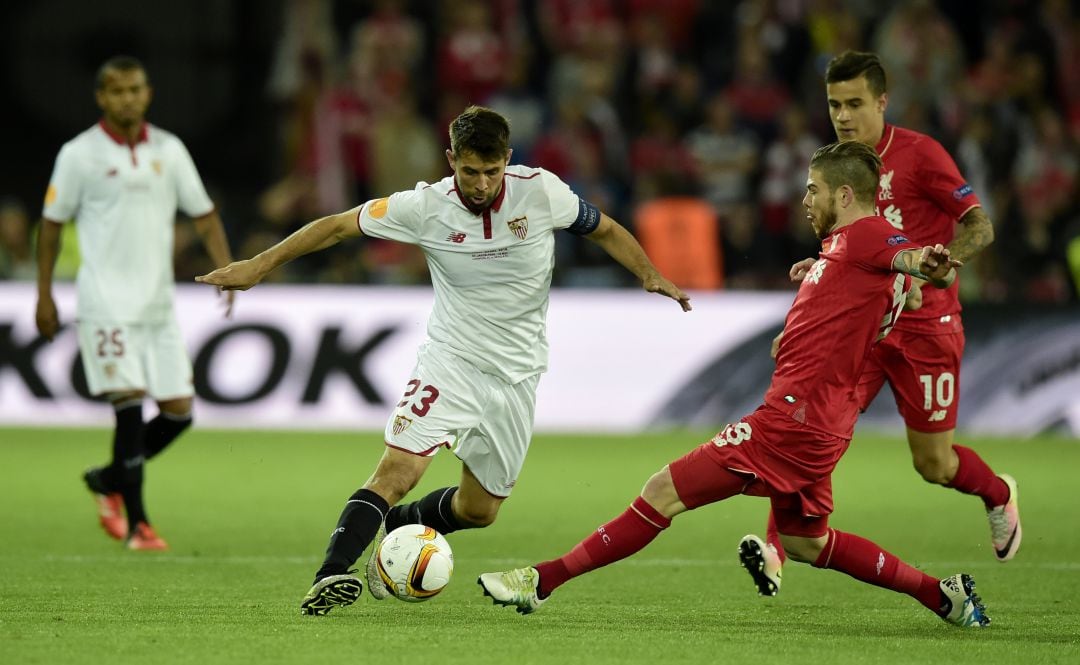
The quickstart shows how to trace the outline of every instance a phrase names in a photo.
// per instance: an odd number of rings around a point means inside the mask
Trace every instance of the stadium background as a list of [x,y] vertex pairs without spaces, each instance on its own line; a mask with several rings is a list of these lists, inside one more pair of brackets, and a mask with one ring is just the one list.
[[[963,274],[965,302],[1076,302],[1079,267],[1070,271],[1066,252],[1079,231],[1077,138],[1080,133],[1080,68],[1077,3],[1070,0],[910,0],[880,3],[869,0],[200,0],[170,4],[117,0],[94,6],[69,0],[14,1],[0,9],[4,143],[0,182],[5,228],[22,226],[10,213],[22,206],[33,224],[58,146],[98,118],[91,91],[95,68],[110,54],[128,52],[144,59],[157,94],[148,117],[186,140],[225,219],[237,255],[251,255],[313,217],[444,175],[445,125],[468,102],[488,104],[512,117],[515,160],[548,168],[631,228],[644,202],[675,194],[703,199],[719,215],[718,252],[693,257],[692,287],[785,288],[784,268],[814,246],[798,206],[809,149],[832,139],[820,75],[828,57],[848,47],[880,51],[890,76],[888,120],[932,134],[950,150],[994,220],[999,240]],[[275,279],[292,282],[426,283],[425,268],[414,251],[387,243],[369,241],[280,270]],[[564,238],[555,283],[564,286],[626,286],[628,278],[590,246]],[[178,232],[178,276],[183,280],[207,267],[189,224]],[[9,231],[0,263],[0,277],[30,275],[19,231]],[[60,267],[73,271],[70,254]]]

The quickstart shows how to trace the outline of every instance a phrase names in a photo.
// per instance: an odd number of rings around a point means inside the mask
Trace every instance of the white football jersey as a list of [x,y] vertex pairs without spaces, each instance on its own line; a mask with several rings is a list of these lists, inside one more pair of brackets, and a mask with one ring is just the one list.
[[81,262],[77,279],[79,319],[122,322],[159,321],[172,315],[174,284],[173,254],[175,217],[178,208],[191,217],[204,216],[214,209],[187,149],[177,136],[147,123],[134,146],[114,134],[101,121],[64,145],[59,152],[45,199],[43,217],[61,223],[75,221],[80,248]]
[[514,384],[547,368],[546,310],[554,262],[554,231],[564,228],[583,235],[593,231],[599,222],[599,211],[579,198],[561,179],[544,169],[513,165],[507,167],[501,191],[490,208],[477,215],[464,204],[452,175],[434,184],[418,183],[415,189],[365,203],[359,214],[359,228],[366,235],[418,245],[425,253],[435,293],[434,306],[428,322],[427,336],[435,344],[475,364],[480,369]]

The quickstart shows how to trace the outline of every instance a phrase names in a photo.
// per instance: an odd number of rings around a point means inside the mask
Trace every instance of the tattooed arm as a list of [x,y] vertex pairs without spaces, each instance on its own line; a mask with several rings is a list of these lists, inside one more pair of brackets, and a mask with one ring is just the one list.
[[970,209],[959,221],[960,227],[948,248],[953,258],[966,263],[994,241],[994,230],[991,221],[982,207],[978,206]]
[[893,264],[894,269],[930,283],[939,288],[946,288],[952,284],[956,276],[956,268],[960,267],[963,263],[952,258],[948,249],[939,244],[925,247],[920,250],[906,250],[898,253],[894,259]]

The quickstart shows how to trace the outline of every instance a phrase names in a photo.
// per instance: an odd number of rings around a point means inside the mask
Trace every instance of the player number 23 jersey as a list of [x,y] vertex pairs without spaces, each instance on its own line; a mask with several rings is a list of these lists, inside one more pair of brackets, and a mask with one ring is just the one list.
[[428,337],[435,344],[514,384],[547,368],[546,312],[554,262],[554,230],[565,229],[585,235],[598,224],[597,210],[586,204],[558,177],[544,169],[508,165],[500,193],[490,208],[477,214],[464,205],[452,175],[433,184],[419,182],[415,189],[365,203],[359,214],[359,226],[365,235],[419,245],[426,257],[435,293],[434,306],[428,322]]

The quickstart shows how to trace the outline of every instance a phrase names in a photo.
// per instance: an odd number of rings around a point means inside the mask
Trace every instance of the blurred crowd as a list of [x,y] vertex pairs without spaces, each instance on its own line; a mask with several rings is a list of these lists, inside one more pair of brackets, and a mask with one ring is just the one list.
[[[997,241],[963,273],[964,301],[1076,302],[1080,288],[1080,156],[1080,10],[1072,0],[937,0],[393,0],[287,0],[266,89],[278,117],[276,179],[259,195],[255,221],[229,228],[237,257],[257,253],[313,218],[448,175],[446,124],[471,102],[491,106],[511,119],[513,162],[543,167],[560,175],[576,192],[645,238],[646,248],[676,238],[695,247],[690,288],[791,288],[786,276],[789,263],[817,252],[801,207],[808,157],[817,146],[833,140],[822,77],[826,61],[844,49],[871,50],[881,55],[889,77],[888,121],[933,135],[950,151],[995,223]],[[297,282],[426,283],[424,260],[414,248],[367,238],[285,267],[274,279]],[[559,233],[555,279],[560,286],[621,286],[629,278],[589,243]],[[25,207],[0,201],[0,278],[30,278],[33,272]],[[694,203],[687,209],[702,222],[683,235],[647,232],[657,215],[655,201]],[[177,225],[178,275],[194,275],[209,267],[190,225]]]

